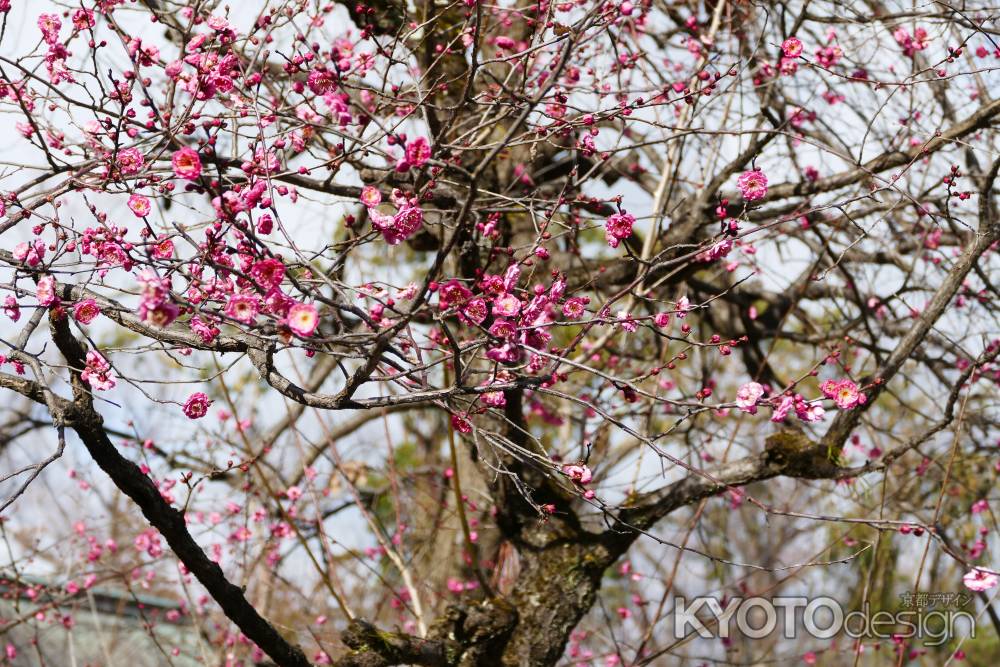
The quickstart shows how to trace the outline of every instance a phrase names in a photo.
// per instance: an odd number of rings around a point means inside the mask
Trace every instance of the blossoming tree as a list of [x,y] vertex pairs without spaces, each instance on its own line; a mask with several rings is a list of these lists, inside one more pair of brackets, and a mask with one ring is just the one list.
[[[61,5],[0,0],[0,107],[6,116],[0,165],[3,433],[2,570],[14,599],[52,600],[21,615],[0,610],[7,661],[43,659],[24,627],[72,632],[87,590],[105,585],[177,600],[173,614],[145,619],[160,664],[429,665],[681,664],[705,655],[747,664],[767,656],[813,664],[859,664],[863,641],[679,635],[671,614],[679,596],[766,596],[808,591],[889,609],[906,590],[965,590],[982,622],[978,636],[927,649],[916,639],[872,640],[886,664],[990,655],[997,645],[996,475],[1000,474],[997,174],[1000,169],[997,26],[988,3],[806,2],[505,1],[271,0],[237,6],[193,0],[85,0]],[[158,628],[183,618],[196,625],[198,642],[170,644]]]

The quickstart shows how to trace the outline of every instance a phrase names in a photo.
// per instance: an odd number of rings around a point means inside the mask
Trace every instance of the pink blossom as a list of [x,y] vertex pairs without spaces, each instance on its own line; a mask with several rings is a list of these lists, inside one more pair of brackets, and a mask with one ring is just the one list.
[[633,333],[637,331],[637,324],[633,317],[626,311],[622,310],[617,313],[616,317],[618,325],[626,332]]
[[733,245],[732,238],[727,238],[715,243],[708,249],[698,254],[696,258],[699,262],[708,263],[726,256],[731,252]]
[[917,51],[925,50],[928,45],[926,29],[919,27],[915,28],[913,36],[904,28],[900,26],[893,34],[896,41],[903,48],[904,56],[913,57]]
[[751,414],[756,414],[757,410],[756,403],[764,395],[764,387],[760,384],[756,382],[750,382],[741,386],[737,392],[737,397],[736,404],[742,410]]
[[511,339],[517,334],[517,328],[511,321],[501,318],[497,318],[490,327],[489,331],[492,336],[502,339]]
[[463,304],[472,296],[472,292],[460,282],[456,279],[452,279],[440,286],[438,290],[439,308],[444,311],[453,306]]
[[96,23],[93,10],[81,8],[77,8],[72,15],[72,19],[73,25],[76,30],[86,30],[87,28],[94,27]]
[[329,92],[333,91],[336,86],[336,79],[334,74],[324,69],[317,68],[311,71],[307,78],[307,84],[311,91],[317,95],[324,95]]
[[190,328],[198,335],[204,343],[211,343],[219,333],[218,329],[209,325],[197,316],[191,318],[189,324]]
[[55,281],[52,276],[47,275],[38,280],[36,291],[36,295],[40,305],[47,307],[58,303],[58,298],[55,293]]
[[146,216],[150,213],[151,207],[150,200],[144,196],[136,194],[130,196],[128,202],[128,206],[136,216],[141,218]]
[[521,347],[511,342],[507,342],[502,345],[487,350],[486,357],[492,361],[503,363],[516,363],[521,357]]
[[807,422],[815,422],[822,421],[825,415],[825,411],[819,401],[811,402],[806,402],[796,402],[795,407],[798,418]]
[[174,246],[172,241],[168,238],[160,236],[152,246],[151,253],[153,257],[160,259],[168,259],[172,257],[174,253]]
[[833,398],[840,409],[851,409],[859,403],[860,395],[857,387],[854,382],[845,379],[837,384],[836,392]]
[[193,394],[188,398],[183,407],[183,411],[186,416],[191,419],[199,419],[207,414],[208,408],[212,404],[207,395],[201,392],[198,392]]
[[115,164],[120,174],[127,176],[136,174],[140,172],[144,165],[144,156],[138,148],[124,148],[118,152],[115,158]]
[[296,334],[302,337],[309,337],[315,332],[319,321],[317,308],[313,304],[297,303],[288,310],[287,323],[289,328]]
[[14,323],[20,319],[20,307],[15,297],[11,295],[6,295],[3,308],[5,313]]
[[576,320],[583,316],[586,311],[586,306],[589,302],[589,297],[571,297],[563,304],[562,309],[563,316],[569,320]]
[[481,394],[481,400],[485,405],[498,408],[506,406],[506,398],[503,391],[494,391],[492,392],[485,392]]
[[831,45],[817,49],[816,54],[816,58],[820,65],[826,68],[830,68],[837,64],[843,55],[843,51],[839,45]]
[[385,215],[372,208],[369,209],[369,214],[373,227],[381,233],[389,245],[397,245],[411,236],[422,226],[423,218],[423,211],[412,202],[408,202],[393,216]]
[[820,384],[820,390],[827,398],[832,399],[834,398],[838,390],[839,384],[836,380],[831,379],[827,379]]
[[379,205],[382,200],[382,196],[380,192],[377,188],[370,186],[365,186],[362,190],[360,197],[360,201],[368,208],[373,208]]
[[761,199],[767,194],[768,179],[764,173],[758,169],[746,171],[738,178],[737,185],[744,199],[749,202]]
[[73,311],[73,317],[82,324],[88,324],[102,312],[94,299],[89,298],[80,301],[75,304]]
[[486,318],[489,311],[486,301],[481,298],[476,298],[469,301],[466,305],[462,307],[461,312],[468,320],[477,325],[482,323]]
[[59,33],[62,24],[60,18],[55,14],[41,14],[37,20],[37,24],[42,33],[44,41],[51,45],[56,44],[59,40]]
[[225,309],[225,314],[233,319],[246,324],[252,324],[257,317],[259,310],[259,300],[256,296],[249,294],[236,294],[229,299]]
[[174,173],[176,177],[187,180],[195,180],[200,177],[202,170],[202,166],[198,152],[189,147],[184,147],[174,153],[171,160]]
[[609,246],[616,249],[621,241],[631,236],[633,232],[632,228],[635,222],[635,218],[631,214],[625,213],[616,213],[609,217],[606,222],[606,240]]
[[512,263],[505,271],[501,279],[502,291],[509,292],[515,288],[518,282],[521,272],[520,266],[516,263]]
[[974,568],[963,576],[963,582],[966,587],[975,592],[981,592],[991,589],[997,585],[1000,578],[997,573],[980,568]]
[[430,157],[431,153],[430,145],[425,137],[417,137],[408,143],[405,150],[406,160],[412,168],[418,168],[424,165]]
[[502,317],[512,317],[517,315],[520,311],[523,304],[521,300],[508,292],[499,296],[494,300],[492,309],[494,315]]
[[803,44],[797,37],[790,37],[783,41],[781,46],[783,54],[787,58],[796,58],[803,52]]
[[563,472],[575,483],[582,485],[586,485],[592,481],[592,472],[589,467],[583,464],[568,464],[563,466]]
[[783,422],[785,419],[789,411],[794,407],[795,401],[792,396],[785,395],[781,399],[777,407],[772,411],[771,422]]
[[383,236],[390,245],[395,245],[413,235],[422,226],[423,218],[423,211],[418,207],[410,205],[403,208],[393,217],[393,228],[392,233],[388,235],[383,231]]
[[269,291],[281,284],[285,274],[286,268],[281,260],[274,258],[270,258],[260,261],[254,264],[250,271],[250,275],[259,286],[265,291]]
[[153,270],[147,269],[142,271],[138,277],[138,281],[142,287],[139,309],[139,317],[149,323],[159,327],[165,327],[174,321],[179,314],[179,307],[169,301],[170,288],[169,279],[161,279]]
[[261,215],[258,221],[257,228],[257,233],[263,235],[270,234],[273,229],[273,217],[269,214],[266,213]]
[[115,380],[110,374],[111,367],[105,358],[97,351],[91,349],[86,356],[86,366],[81,375],[81,379],[86,382],[95,390],[107,390],[113,388],[116,384]]
[[18,261],[24,262],[29,266],[33,267],[38,265],[44,257],[46,252],[46,246],[41,240],[37,240],[32,244],[23,242],[16,245],[12,253],[14,258]]
[[450,420],[452,425],[455,430],[461,433],[466,434],[472,432],[472,427],[468,420],[459,415],[452,415]]
[[154,326],[162,328],[168,326],[177,318],[180,313],[179,306],[168,301],[164,301],[153,306],[144,309],[143,319]]

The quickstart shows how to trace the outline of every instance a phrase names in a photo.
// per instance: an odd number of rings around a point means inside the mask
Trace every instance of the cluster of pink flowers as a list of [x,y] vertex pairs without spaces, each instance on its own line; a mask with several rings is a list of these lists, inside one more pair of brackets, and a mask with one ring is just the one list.
[[59,42],[59,34],[62,24],[60,18],[54,14],[40,14],[37,20],[37,24],[42,33],[43,41],[50,45]]
[[420,168],[428,161],[431,155],[431,149],[428,140],[424,137],[417,137],[406,144],[404,155],[397,162],[395,168],[396,172],[405,172],[413,168]]
[[322,66],[318,66],[309,72],[306,82],[310,90],[317,95],[324,95],[329,93],[336,89],[337,83],[337,76],[335,72],[331,72]]
[[55,293],[55,281],[52,276],[46,275],[39,279],[36,288],[36,296],[40,305],[47,307],[59,304],[58,296]]
[[196,392],[187,399],[183,407],[183,411],[186,416],[191,419],[198,419],[206,415],[209,408],[212,402],[207,395],[201,392]]
[[[768,403],[773,406],[771,421],[782,422],[793,409],[799,419],[809,422],[821,421],[825,415],[825,411],[821,404],[821,400],[808,400],[798,394],[785,394],[777,399],[769,399]],[[840,381],[828,380],[822,383],[820,389],[826,398],[834,400],[840,409],[850,409],[865,402],[866,398],[854,382],[845,379]],[[738,389],[735,403],[740,410],[752,414],[756,414],[759,401],[766,392],[766,388],[758,382],[747,382]]]
[[16,299],[13,295],[6,295],[3,307],[5,313],[11,320],[15,322],[19,320],[21,314],[20,311],[20,307]]
[[790,411],[794,409],[796,415],[801,421],[812,422],[822,421],[825,415],[825,411],[819,401],[809,401],[798,394],[791,395],[785,394],[779,400],[777,406],[772,410],[771,422],[783,422]]
[[697,255],[696,260],[703,263],[710,263],[729,255],[733,247],[733,239],[727,237],[715,243],[706,250]]
[[368,208],[368,214],[374,228],[381,233],[386,242],[392,245],[397,245],[411,236],[421,228],[423,221],[423,212],[416,197],[408,198],[399,189],[394,189],[391,196],[392,202],[397,208],[397,212],[393,215],[389,215],[379,212],[376,207],[382,202],[381,193],[375,188],[367,186],[362,190],[361,199],[362,203]]
[[[231,189],[223,191],[222,196],[212,198],[212,204],[219,220],[233,219],[237,214],[250,211],[256,207],[266,209],[272,206],[273,202],[270,192],[275,192],[281,196],[288,196],[294,204],[298,196],[295,189],[280,185],[270,190],[267,180],[255,180],[250,184],[236,184]],[[259,233],[265,234],[270,233],[273,222],[270,215],[266,213],[261,215],[258,225]]]
[[217,327],[203,320],[198,315],[191,318],[188,324],[191,329],[204,343],[208,344],[212,342],[221,331]]
[[586,485],[592,481],[592,472],[587,465],[581,464],[567,464],[563,466],[563,472],[575,483],[581,485]]
[[[563,466],[562,470],[575,485],[582,488],[589,484],[593,478],[592,470],[586,465],[582,464],[567,464]],[[590,489],[585,489],[583,495],[586,499],[592,499],[595,495],[594,491]]]
[[843,56],[843,50],[838,44],[831,44],[825,47],[820,47],[816,52],[816,60],[822,67],[831,68],[835,66]]
[[737,185],[744,199],[748,202],[756,201],[765,197],[768,191],[768,180],[765,174],[759,169],[754,169],[743,173],[737,180]]
[[60,41],[59,34],[62,24],[60,18],[54,14],[41,14],[37,20],[37,24],[42,33],[43,42],[49,46],[45,58],[45,62],[50,81],[53,85],[57,85],[64,81],[75,81],[72,73],[66,66],[65,59],[70,55],[64,44]]
[[[102,267],[98,274],[102,276],[107,273],[106,267],[121,267],[127,270],[131,270],[133,266],[133,261],[129,254],[132,247],[125,239],[127,228],[110,225],[102,225],[95,228],[87,227],[79,239],[78,247],[81,253],[97,258],[97,264]],[[74,249],[72,245],[68,249]]]
[[23,242],[16,245],[12,253],[15,260],[23,262],[29,266],[34,267],[38,265],[44,258],[46,251],[46,245],[42,240],[37,240],[32,243]]
[[160,533],[154,528],[148,528],[137,536],[134,541],[135,550],[141,553],[145,553],[152,558],[158,558],[163,555],[163,550]]
[[278,287],[282,282],[286,272],[286,268],[283,262],[276,258],[268,258],[254,263],[250,271],[250,275],[260,288],[267,292]]
[[[253,158],[243,161],[240,167],[243,172],[249,175],[258,174],[266,175],[275,173],[280,169],[281,161],[276,151],[259,147],[255,150]],[[279,139],[277,143],[282,142]]]
[[738,389],[736,403],[740,409],[751,414],[756,414],[757,410],[757,403],[766,391],[760,383],[754,382],[750,382],[743,385]]
[[148,42],[144,43],[139,37],[134,37],[127,42],[127,49],[130,57],[141,67],[151,67],[156,65],[160,57],[160,53],[158,48]]
[[827,398],[834,400],[837,405],[840,409],[851,409],[857,405],[866,403],[866,398],[853,381],[846,379],[840,381],[830,380],[825,381],[820,385],[820,389]]
[[94,389],[99,390],[107,390],[113,388],[116,384],[115,379],[110,375],[111,367],[109,363],[98,351],[92,350],[86,354],[86,366],[80,377]]
[[[782,76],[789,76],[794,75],[797,71],[799,63],[799,58],[803,50],[803,44],[797,37],[789,37],[781,43],[782,55],[778,64],[778,68]],[[769,64],[765,64],[765,68],[762,68],[762,74],[769,76],[773,75],[773,69]]]
[[913,57],[919,51],[926,49],[928,45],[928,36],[926,30],[921,27],[916,27],[912,36],[905,27],[899,27],[893,32],[893,36],[897,43],[902,47],[904,54],[908,57]]
[[966,587],[975,592],[982,592],[994,588],[1000,581],[1000,576],[995,572],[981,568],[974,568],[963,576],[963,582]]
[[145,162],[143,153],[137,148],[131,147],[119,150],[114,158],[114,165],[121,176],[128,176],[137,174],[143,169]]
[[[535,285],[531,297],[516,288],[522,270],[518,264],[510,264],[503,275],[485,274],[474,285],[481,292],[477,295],[458,279],[452,279],[441,285],[434,283],[431,288],[437,292],[441,311],[452,311],[466,324],[481,325],[490,313],[495,317],[487,330],[496,342],[486,350],[486,358],[504,364],[519,362],[526,349],[545,350],[552,337],[550,326],[555,320],[555,306],[566,291],[566,278],[560,274],[554,273],[551,286]],[[482,393],[481,398],[483,403],[492,407],[500,407],[505,404],[503,391]],[[544,366],[544,357],[532,352],[527,368],[529,372],[536,373]],[[513,377],[506,371],[499,371],[493,379],[484,381],[483,386],[509,381]]]
[[[204,23],[213,30],[211,34],[197,34],[189,40],[185,48],[187,55],[168,64],[165,69],[166,75],[179,84],[179,88],[200,101],[211,99],[218,94],[226,94],[233,91],[241,74],[238,58],[234,54],[215,51],[214,47],[231,43],[236,38],[236,33],[223,18],[212,16]],[[260,81],[261,76],[258,72],[245,77],[248,84]],[[192,66],[196,70],[192,73],[185,71],[184,65]]]
[[605,234],[608,245],[613,248],[617,248],[622,240],[629,238],[633,232],[633,226],[636,221],[635,217],[626,212],[622,212],[611,215],[607,220],[605,224]]
[[166,327],[176,319],[180,312],[179,307],[170,300],[170,279],[161,279],[152,269],[145,269],[138,275],[138,280],[142,288],[140,296],[139,316],[143,321],[158,327]]

